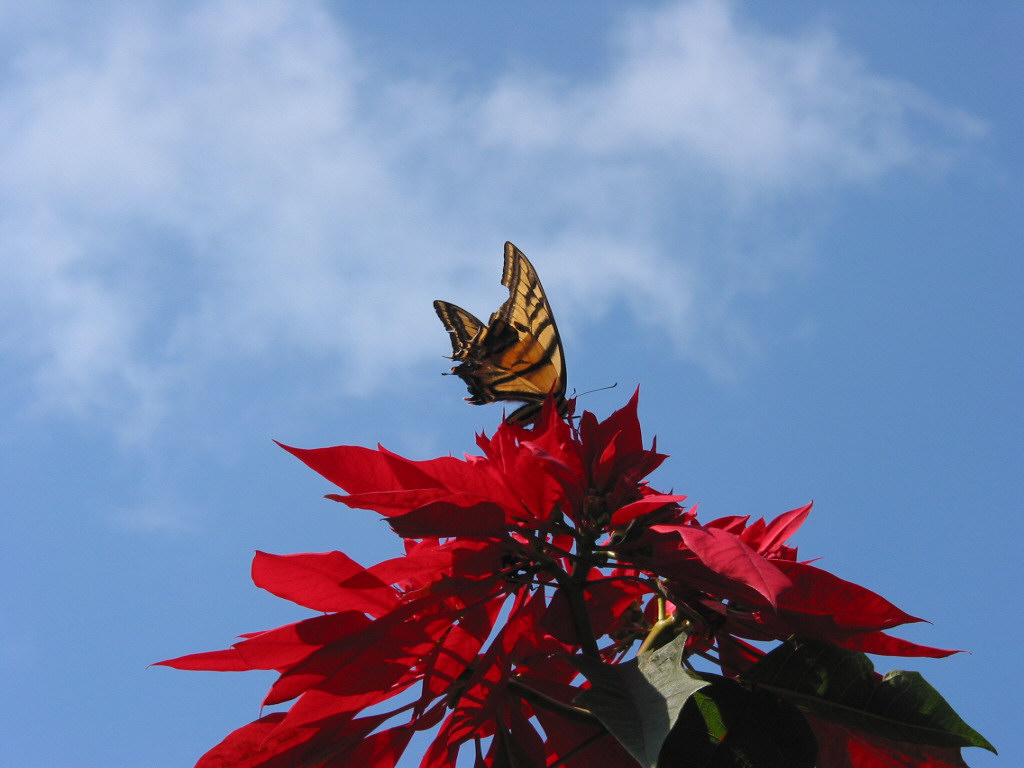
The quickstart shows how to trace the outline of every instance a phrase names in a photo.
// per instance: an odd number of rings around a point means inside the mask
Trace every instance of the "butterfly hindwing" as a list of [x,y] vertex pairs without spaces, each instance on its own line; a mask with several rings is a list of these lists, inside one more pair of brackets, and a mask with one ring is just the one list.
[[453,350],[453,358],[457,359],[468,349],[474,338],[478,335],[482,328],[482,323],[473,315],[467,311],[453,304],[436,299],[433,304],[436,312],[450,334]]
[[526,422],[536,413],[549,393],[553,393],[560,407],[564,409],[566,385],[564,354],[551,309],[535,270],[523,253],[510,243],[506,243],[502,282],[509,290],[509,298],[491,316],[487,326],[483,326],[472,314],[455,305],[441,301],[434,301],[435,310],[451,336],[453,350],[452,359],[458,363],[452,370],[466,382],[471,396],[467,400],[476,405],[500,400],[525,401],[524,405],[509,416],[510,421]]

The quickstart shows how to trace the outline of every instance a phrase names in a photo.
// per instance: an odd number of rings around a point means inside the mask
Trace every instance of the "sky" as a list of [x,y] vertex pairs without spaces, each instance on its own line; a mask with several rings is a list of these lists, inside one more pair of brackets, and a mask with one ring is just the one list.
[[1022,214],[1024,210],[1024,6],[1014,2],[671,2],[367,3],[218,0],[0,3],[0,474],[4,494],[0,666],[6,682],[0,748],[7,766],[187,767],[231,730],[255,718],[271,677],[149,668],[157,660],[228,646],[236,635],[299,620],[309,612],[255,589],[247,576],[252,553],[342,550],[367,565],[398,553],[398,541],[376,517],[322,499],[333,488],[276,446],[382,445],[416,459],[474,451],[474,433],[495,430],[501,406],[468,407],[460,380],[443,376],[451,346],[430,302],[445,298],[485,318],[507,295],[499,283],[503,242],[513,240],[535,263],[556,314],[578,407],[606,417],[639,386],[643,428],[670,457],[651,482],[697,501],[702,519],[734,514],[771,517],[814,500],[813,514],[794,540],[803,556],[929,620],[896,633],[919,643],[969,651],[944,660],[875,658],[877,669],[918,669],[1002,755],[967,750],[971,767],[1019,764],[1023,757],[1020,633],[1022,442]]

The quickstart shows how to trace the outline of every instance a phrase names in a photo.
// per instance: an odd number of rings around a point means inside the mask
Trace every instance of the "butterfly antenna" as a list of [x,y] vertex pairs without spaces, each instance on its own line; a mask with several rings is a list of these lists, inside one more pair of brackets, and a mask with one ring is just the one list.
[[577,395],[574,388],[572,398],[600,391],[611,389],[617,387],[618,382],[606,386],[585,391]]

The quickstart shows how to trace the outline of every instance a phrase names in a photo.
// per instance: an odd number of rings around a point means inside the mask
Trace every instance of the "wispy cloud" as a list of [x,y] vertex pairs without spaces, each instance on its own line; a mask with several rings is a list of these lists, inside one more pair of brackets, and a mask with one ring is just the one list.
[[533,153],[548,151],[578,155],[587,159],[622,158],[658,163],[663,173],[710,174],[715,185],[727,183],[732,194],[752,198],[784,191],[798,193],[833,184],[871,182],[893,169],[937,160],[948,151],[947,139],[979,134],[983,124],[964,113],[941,106],[910,85],[872,73],[861,59],[843,48],[828,30],[818,27],[791,38],[768,35],[741,22],[730,3],[703,0],[633,13],[613,39],[614,65],[605,80],[556,84],[521,75],[511,74],[489,96],[484,136],[501,145]]
[[[126,434],[141,435],[162,419],[166,403],[225,366],[296,355],[336,359],[341,383],[357,393],[438,350],[438,329],[429,324],[429,300],[439,296],[486,308],[492,298],[501,239],[515,239],[542,264],[546,283],[559,285],[561,318],[594,316],[617,301],[633,307],[641,321],[672,327],[676,349],[713,366],[722,362],[700,351],[741,336],[729,316],[735,301],[790,267],[786,242],[764,243],[756,255],[730,235],[738,224],[760,228],[780,198],[810,200],[819,190],[876,182],[896,170],[936,166],[984,129],[980,122],[875,72],[821,29],[786,38],[747,26],[728,4],[695,1],[630,13],[610,40],[609,68],[600,78],[582,79],[569,72],[511,71],[469,94],[432,72],[399,82],[356,56],[345,27],[322,3],[208,1],[189,5],[112,3],[102,12],[59,24],[60,3],[21,13],[2,70],[0,99],[0,220],[2,353],[25,373],[25,405],[84,414],[115,413]],[[694,292],[713,286],[719,305],[695,318]]]

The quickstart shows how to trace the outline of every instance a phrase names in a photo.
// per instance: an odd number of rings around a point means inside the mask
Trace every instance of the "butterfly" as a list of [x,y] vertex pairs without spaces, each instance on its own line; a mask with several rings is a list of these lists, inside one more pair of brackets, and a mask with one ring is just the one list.
[[510,242],[505,242],[502,282],[509,290],[509,297],[491,316],[486,326],[468,311],[448,302],[434,301],[434,309],[451,337],[453,367],[450,371],[463,379],[471,396],[465,400],[476,405],[502,400],[525,401],[524,405],[512,412],[506,420],[515,423],[528,423],[536,417],[549,393],[553,394],[560,412],[564,414],[568,407],[566,400],[566,373],[563,349],[551,309],[535,269],[523,253]]

